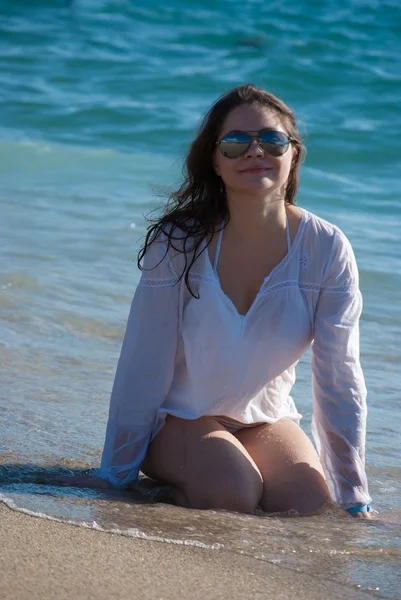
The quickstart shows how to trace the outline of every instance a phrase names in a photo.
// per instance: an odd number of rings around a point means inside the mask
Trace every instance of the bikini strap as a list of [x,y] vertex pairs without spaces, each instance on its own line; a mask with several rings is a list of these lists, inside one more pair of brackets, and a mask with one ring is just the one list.
[[216,272],[220,251],[221,246],[222,238],[224,228],[223,226],[219,233],[216,248],[213,267],[214,272]]
[[291,245],[291,237],[289,223],[288,219],[288,215],[286,213],[286,226],[287,238],[288,252],[290,251]]

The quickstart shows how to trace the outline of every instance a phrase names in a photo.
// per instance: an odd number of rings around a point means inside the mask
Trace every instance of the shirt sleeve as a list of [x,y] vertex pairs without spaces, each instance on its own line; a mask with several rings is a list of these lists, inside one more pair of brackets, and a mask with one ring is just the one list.
[[366,401],[366,388],[359,356],[359,320],[362,310],[362,297],[359,288],[359,276],[354,254],[351,246],[345,235],[337,230],[331,258],[327,266],[316,308],[314,340],[312,346],[312,387],[313,407],[312,432],[322,463],[331,495],[334,501],[344,508],[370,502],[365,466],[365,445],[367,412]]
[[164,233],[150,245],[145,255],[142,274],[132,302],[112,391],[106,435],[100,469],[95,474],[118,487],[125,487],[131,482],[137,479],[141,464],[145,456],[155,423],[158,410],[164,401],[172,383],[178,336],[179,288],[176,275],[172,271],[166,251],[167,247]]

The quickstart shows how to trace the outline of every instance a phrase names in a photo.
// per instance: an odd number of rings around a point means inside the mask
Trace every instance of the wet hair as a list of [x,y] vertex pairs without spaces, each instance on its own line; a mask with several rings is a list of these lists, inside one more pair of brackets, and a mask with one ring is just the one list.
[[[284,202],[294,205],[299,183],[299,170],[304,150],[293,111],[281,100],[271,93],[252,84],[248,84],[233,88],[218,98],[202,119],[196,136],[189,148],[183,167],[183,180],[178,190],[172,192],[161,214],[157,219],[146,218],[149,224],[144,244],[138,255],[138,267],[142,270],[141,262],[148,248],[159,236],[163,230],[168,239],[166,254],[171,245],[175,251],[185,254],[185,265],[178,281],[184,276],[188,290],[195,297],[189,284],[189,272],[195,261],[206,248],[198,252],[204,238],[209,244],[217,227],[222,223],[226,224],[229,220],[229,212],[223,180],[216,174],[213,164],[213,153],[223,125],[229,113],[240,105],[257,105],[268,108],[278,117],[287,134],[297,141],[285,190]],[[178,236],[174,236],[174,232],[178,227],[181,231]],[[174,246],[174,240],[179,240],[178,246]]]

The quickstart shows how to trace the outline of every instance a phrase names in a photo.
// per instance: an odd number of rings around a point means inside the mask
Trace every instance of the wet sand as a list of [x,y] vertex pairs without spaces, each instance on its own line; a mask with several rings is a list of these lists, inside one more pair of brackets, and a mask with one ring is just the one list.
[[217,599],[244,600],[259,598],[309,600],[368,600],[371,596],[355,589],[346,589],[321,577],[313,577],[261,561],[222,550],[207,550],[170,544],[147,541],[92,530],[38,518],[14,511],[0,503],[0,597],[4,600],[96,599],[137,600]]

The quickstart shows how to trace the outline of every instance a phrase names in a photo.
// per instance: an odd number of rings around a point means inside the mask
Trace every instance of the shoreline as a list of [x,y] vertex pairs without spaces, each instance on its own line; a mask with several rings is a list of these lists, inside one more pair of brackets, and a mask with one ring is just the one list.
[[28,515],[9,508],[0,502],[0,580],[2,600],[59,600],[95,598],[99,600],[114,598],[120,600],[175,600],[179,598],[222,600],[258,598],[291,599],[296,595],[297,600],[367,600],[371,596],[355,589],[345,588],[339,584],[307,575],[260,560],[222,550],[210,550],[131,538],[122,535],[106,533]]

